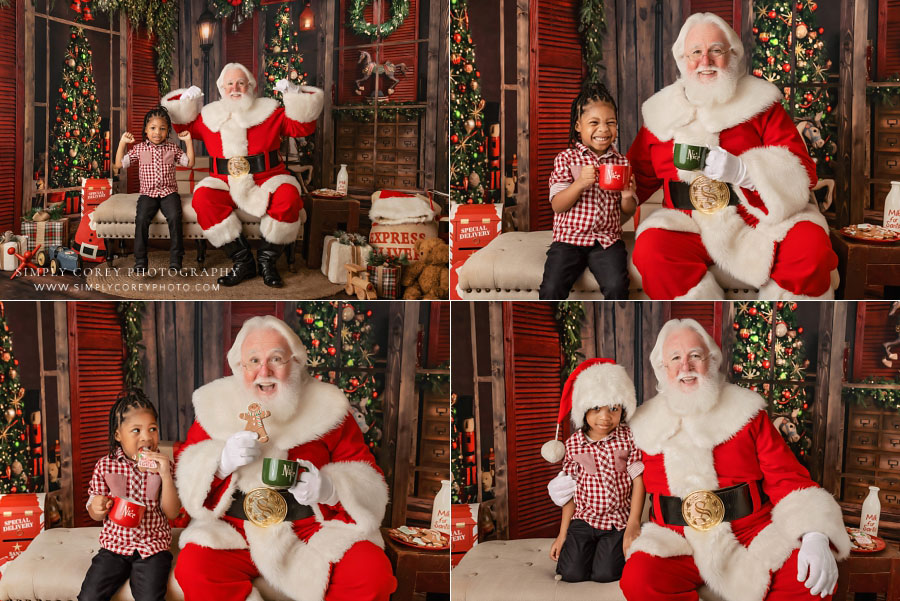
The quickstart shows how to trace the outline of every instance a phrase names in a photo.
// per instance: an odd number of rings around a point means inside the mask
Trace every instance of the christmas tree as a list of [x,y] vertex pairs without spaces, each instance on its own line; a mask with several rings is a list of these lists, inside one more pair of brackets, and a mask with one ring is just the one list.
[[465,485],[465,469],[463,461],[461,440],[457,423],[457,395],[452,393],[451,398],[451,500],[452,504],[465,503],[469,502],[469,497],[467,489]]
[[816,24],[817,3],[811,0],[768,0],[755,2],[755,19],[752,31],[757,43],[752,52],[751,67],[753,75],[768,80],[781,88],[784,95],[782,102],[788,112],[792,114],[803,134],[811,157],[816,161],[820,173],[830,172],[832,163],[837,153],[835,121],[833,115],[834,95],[831,89],[808,84],[821,84],[827,82],[832,63],[827,57],[823,40],[824,29]]
[[0,494],[28,491],[29,474],[27,467],[31,464],[29,453],[29,442],[26,435],[27,426],[24,414],[24,405],[22,400],[25,391],[20,384],[17,371],[19,362],[13,355],[12,337],[6,321],[4,304],[0,302],[0,409],[4,423],[0,430]]
[[762,393],[769,405],[769,413],[777,428],[795,454],[802,462],[812,443],[809,434],[810,423],[808,414],[809,402],[808,392],[805,386],[806,370],[809,365],[800,336],[804,329],[797,326],[796,302],[779,302],[774,304],[766,302],[744,302],[737,305],[733,329],[736,337],[732,355],[732,369],[738,385]]
[[480,74],[475,65],[475,50],[469,30],[467,7],[468,0],[451,0],[450,83],[449,93],[450,97],[451,187],[451,200],[460,203],[480,203],[485,201],[486,146],[482,119],[485,103],[480,90]]
[[301,302],[296,310],[299,320],[297,332],[308,353],[308,369],[313,376],[322,381],[334,384],[344,391],[350,402],[352,411],[370,448],[374,450],[381,440],[383,425],[383,411],[380,397],[384,383],[371,372],[378,349],[368,320],[374,313],[360,303],[356,306],[349,303],[333,301],[329,302]]
[[299,33],[290,26],[291,16],[290,6],[286,4],[279,9],[275,19],[275,30],[265,49],[264,95],[281,101],[281,93],[275,89],[275,83],[282,79],[287,79],[291,84],[306,85],[306,73],[301,70],[303,58],[299,51]]
[[70,40],[63,59],[62,83],[58,90],[60,96],[55,108],[55,122],[51,136],[50,157],[50,188],[80,187],[82,178],[100,177],[102,159],[102,134],[100,130],[100,116],[92,68],[92,52],[82,29],[73,25],[70,29]]

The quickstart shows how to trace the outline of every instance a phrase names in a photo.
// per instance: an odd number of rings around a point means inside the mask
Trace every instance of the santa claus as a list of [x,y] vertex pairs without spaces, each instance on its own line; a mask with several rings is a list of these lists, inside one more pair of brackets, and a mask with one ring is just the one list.
[[[730,601],[795,601],[819,596],[829,599],[836,585],[838,572],[836,561],[849,555],[850,545],[839,506],[831,495],[816,485],[794,456],[768,418],[764,399],[757,393],[725,382],[719,370],[723,355],[707,332],[694,319],[672,320],[664,324],[650,358],[661,392],[638,408],[629,423],[644,463],[644,483],[650,496],[650,520],[630,548],[620,585],[628,601],[697,600],[701,586]],[[562,501],[572,485],[561,476],[550,490],[555,502]]]
[[235,212],[236,208],[259,220],[262,242],[258,251],[258,268],[266,286],[281,287],[283,282],[276,269],[276,262],[285,245],[296,240],[300,224],[301,188],[295,177],[288,172],[278,155],[282,136],[299,137],[311,134],[323,106],[324,95],[321,89],[290,84],[284,79],[276,85],[282,93],[283,108],[274,98],[255,98],[256,81],[249,70],[239,63],[228,63],[216,82],[222,99],[202,106],[202,94],[196,86],[171,92],[160,101],[168,110],[176,131],[189,131],[194,138],[204,142],[211,158],[210,175],[195,186],[192,203],[207,240],[217,247],[222,247],[234,263],[233,271],[218,279],[221,285],[232,286],[255,276],[257,269],[248,242],[242,234],[242,223]]
[[[192,520],[180,537],[181,552],[174,573],[187,599],[194,601],[262,601],[253,581],[260,575],[279,592],[296,601],[386,601],[397,586],[379,531],[388,498],[387,486],[340,389],[311,377],[306,370],[307,352],[295,333],[282,320],[269,316],[252,318],[244,324],[226,358],[234,374],[198,388],[193,397],[195,420],[177,457],[177,484],[179,495]],[[295,484],[284,490],[268,487],[262,483],[263,457],[298,461],[305,470]],[[240,417],[253,402],[259,404],[263,424],[249,423]]]
[[[632,261],[642,277],[643,288],[652,299],[722,298],[724,293],[708,269],[713,264],[741,281],[759,288],[760,298],[834,298],[837,258],[831,248],[827,223],[810,198],[810,188],[816,183],[816,168],[794,124],[781,105],[782,94],[775,85],[747,74],[741,39],[723,19],[711,13],[698,13],[687,18],[672,49],[682,77],[648,99],[642,106],[643,125],[627,154],[636,176],[638,197],[645,200],[662,186],[664,190],[663,209],[650,214],[639,226]],[[680,143],[710,148],[703,168],[692,171],[675,168],[673,146]]]

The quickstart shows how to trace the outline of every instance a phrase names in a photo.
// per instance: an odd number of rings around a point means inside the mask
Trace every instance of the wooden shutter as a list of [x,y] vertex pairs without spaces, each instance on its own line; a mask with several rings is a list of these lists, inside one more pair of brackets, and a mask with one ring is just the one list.
[[552,229],[553,212],[548,200],[549,192],[548,182],[556,155],[568,147],[571,103],[579,94],[583,76],[581,41],[578,31],[577,15],[581,0],[530,0],[530,36],[532,47],[530,70],[530,99],[529,110],[530,132],[530,197],[529,205],[530,231]]
[[24,120],[24,69],[19,67],[24,63],[23,27],[17,25],[24,20],[23,12],[24,2],[20,0],[14,0],[10,6],[0,10],[0,30],[6,33],[0,37],[0,97],[5,99],[0,105],[0,137],[4,142],[0,147],[0,163],[3,167],[0,171],[0,231],[11,230],[19,231],[22,205],[23,138]]
[[[228,302],[225,307],[224,322],[226,326],[224,330],[224,349],[226,354],[231,347],[238,333],[246,320],[254,316],[267,315],[272,315],[280,319],[284,319],[284,303],[275,301],[246,301],[242,302]],[[225,359],[225,375],[231,375],[230,367]]]
[[740,32],[741,28],[742,0],[686,0],[683,4],[683,15],[685,19],[692,14],[700,12],[711,12],[721,17],[732,26],[736,32]]
[[682,301],[670,303],[670,319],[677,319],[691,318],[699,322],[714,339],[716,343],[721,346],[722,342],[722,304],[711,302],[693,302]]
[[[889,317],[891,302],[862,302],[857,304],[856,331],[855,335],[853,369],[852,381],[858,381],[870,376],[893,378],[897,376],[897,364],[890,369],[882,363],[885,353],[882,344],[887,341],[891,341],[897,338],[898,334],[896,330],[897,314]],[[897,352],[896,346],[892,351]]]
[[124,372],[123,363],[125,352],[120,317],[113,302],[72,302],[67,304],[67,320],[69,325],[70,399],[72,426],[72,458],[74,489],[74,519],[76,527],[98,525],[90,517],[85,507],[88,497],[88,487],[96,461],[108,450],[109,412],[117,396],[124,388]]
[[[242,64],[254,74],[258,75],[260,42],[257,35],[258,23],[258,13],[254,12],[252,18],[246,20],[240,25],[237,32],[232,32],[230,22],[226,26],[224,21],[219,24],[225,26],[224,44],[225,48],[225,64],[235,62]],[[219,74],[211,74],[211,87],[214,83]],[[291,23],[291,27],[296,27],[296,23]]]
[[877,80],[885,80],[889,76],[896,73],[900,73],[900,0],[879,0],[877,20],[878,33],[877,54]]
[[430,309],[429,329],[427,334],[428,342],[428,350],[426,367],[432,368],[450,360],[450,303],[446,301],[432,301]]
[[541,446],[554,436],[562,385],[560,371],[562,363],[558,332],[552,304],[520,302],[503,304],[505,359],[508,486],[510,538],[553,537],[558,533],[560,512],[547,495],[546,485],[558,472],[559,466],[547,462],[540,455]]
[[[128,108],[128,130],[134,135],[136,143],[143,140],[143,125],[144,117],[148,111],[159,104],[159,91],[155,63],[156,59],[155,55],[156,35],[148,36],[145,30],[137,30],[128,27],[128,75],[129,79],[128,86],[129,93]],[[139,171],[135,165],[128,169],[128,184],[127,189],[129,193],[137,193],[139,189]]]

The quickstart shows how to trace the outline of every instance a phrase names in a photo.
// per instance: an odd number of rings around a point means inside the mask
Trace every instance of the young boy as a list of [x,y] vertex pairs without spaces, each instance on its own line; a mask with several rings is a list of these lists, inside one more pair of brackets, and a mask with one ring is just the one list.
[[595,277],[606,299],[628,299],[627,251],[621,237],[621,224],[635,212],[637,204],[635,194],[636,186],[633,176],[624,192],[603,190],[596,183],[596,167],[605,164],[627,165],[629,161],[612,146],[617,136],[617,108],[613,98],[602,84],[587,84],[572,104],[569,147],[556,157],[550,179],[550,201],[554,211],[553,242],[547,254],[539,295],[541,299],[556,300],[567,298],[572,286],[587,266]]

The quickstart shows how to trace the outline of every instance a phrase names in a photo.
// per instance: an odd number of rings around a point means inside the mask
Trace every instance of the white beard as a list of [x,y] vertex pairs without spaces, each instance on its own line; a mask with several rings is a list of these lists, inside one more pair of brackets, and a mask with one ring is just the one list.
[[[247,387],[247,391],[254,401],[260,404],[263,409],[272,413],[267,419],[275,423],[285,423],[293,417],[299,407],[302,376],[302,370],[298,365],[293,365],[289,374],[284,380],[277,380],[271,377],[258,377]],[[276,393],[271,397],[262,398],[256,387],[257,384],[272,384],[276,384]]]
[[725,70],[711,65],[706,69],[716,71],[718,74],[715,80],[708,82],[704,82],[697,79],[697,71],[685,75],[682,79],[686,97],[690,103],[696,106],[708,106],[714,104],[727,102],[733,97],[739,79],[738,72],[741,62],[732,59]]
[[677,382],[672,383],[667,380],[660,384],[660,393],[664,398],[669,408],[674,414],[682,416],[697,415],[705,413],[712,409],[718,403],[722,385],[722,377],[717,374],[708,374],[703,376],[693,373],[698,379],[698,386],[695,390],[688,392],[682,392]]
[[223,96],[222,101],[229,113],[243,113],[249,110],[252,106],[255,100],[255,96],[250,91],[242,94],[240,98],[234,99],[229,95]]

